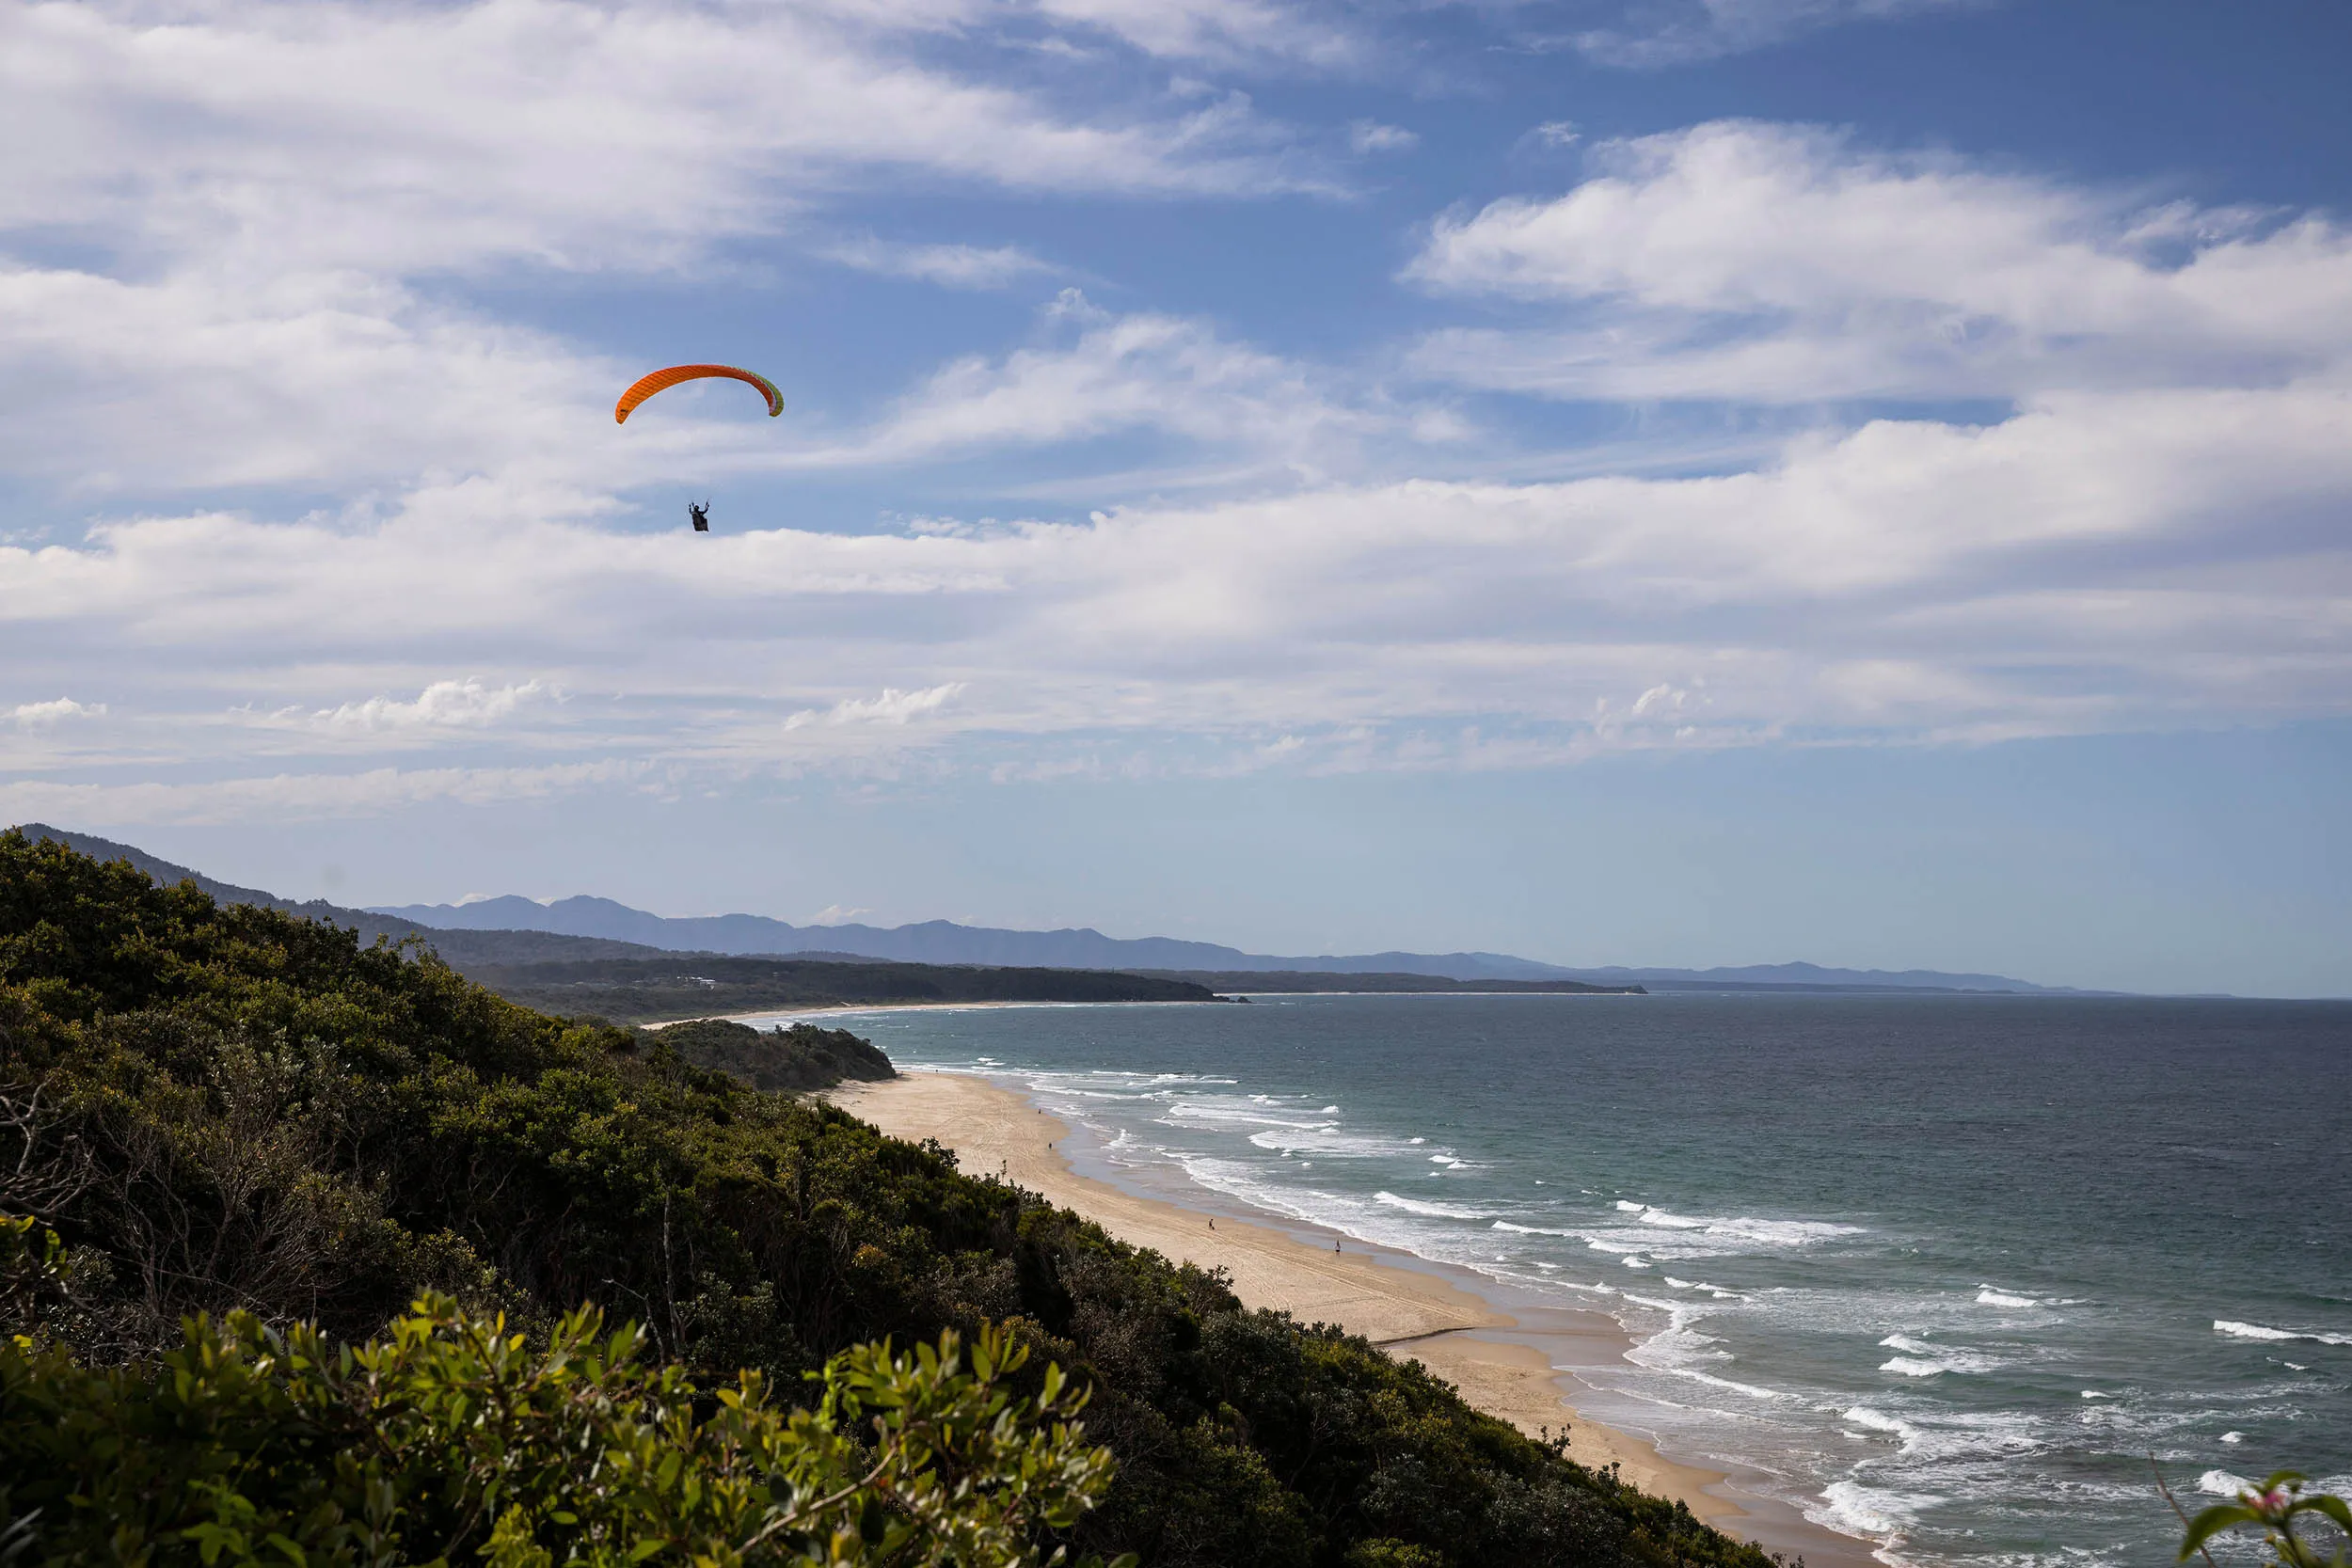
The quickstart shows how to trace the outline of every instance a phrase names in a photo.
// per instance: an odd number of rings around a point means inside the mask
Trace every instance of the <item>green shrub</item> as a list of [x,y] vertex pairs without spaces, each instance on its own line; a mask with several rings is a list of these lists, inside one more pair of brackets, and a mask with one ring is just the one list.
[[1766,1557],[1469,1407],[1438,1378],[1336,1329],[1242,1307],[1222,1277],[1130,1247],[1016,1186],[959,1175],[946,1149],[900,1143],[829,1106],[750,1088],[637,1032],[547,1017],[501,1001],[438,964],[268,910],[215,907],[192,886],[161,889],[132,870],[0,833],[0,1212],[39,1216],[71,1249],[45,1274],[24,1240],[0,1286],[0,1331],[55,1341],[109,1378],[185,1351],[183,1319],[246,1313],[281,1334],[312,1323],[325,1341],[367,1342],[427,1291],[508,1321],[540,1345],[585,1305],[641,1324],[649,1355],[708,1388],[735,1386],[740,1369],[785,1389],[862,1342],[934,1343],[950,1329],[971,1344],[989,1322],[1031,1357],[1006,1386],[1035,1400],[1048,1361],[1092,1388],[1088,1433],[1118,1457],[1116,1480],[1066,1530],[1073,1551],[1139,1552],[1156,1568],[1343,1568],[1351,1552],[1416,1549],[1451,1568],[1766,1568]]
[[1072,1419],[1085,1401],[1050,1367],[1034,1397],[1007,1387],[1026,1354],[999,1331],[982,1330],[966,1354],[952,1331],[910,1356],[867,1344],[833,1358],[814,1410],[781,1410],[755,1371],[704,1398],[678,1367],[645,1360],[646,1337],[632,1325],[609,1334],[594,1307],[565,1316],[541,1347],[444,1297],[425,1296],[378,1341],[335,1348],[308,1324],[276,1331],[246,1313],[189,1320],[181,1344],[148,1367],[87,1370],[65,1350],[19,1338],[0,1349],[0,1513],[17,1522],[12,1547],[43,1562],[266,1563],[284,1568],[470,1560],[505,1568],[682,1562],[719,1568],[751,1561],[989,1567],[1060,1561],[1063,1549],[1039,1547],[1040,1528],[1067,1528],[1110,1484],[1113,1461]]

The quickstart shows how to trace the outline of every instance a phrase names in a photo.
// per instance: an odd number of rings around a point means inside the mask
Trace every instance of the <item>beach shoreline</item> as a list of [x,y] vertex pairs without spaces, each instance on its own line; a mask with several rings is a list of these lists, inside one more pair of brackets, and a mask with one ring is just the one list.
[[1303,1323],[1334,1323],[1454,1384],[1468,1402],[1533,1434],[1567,1430],[1570,1457],[1592,1468],[1618,1467],[1622,1479],[1644,1491],[1680,1501],[1723,1532],[1822,1568],[1875,1568],[1870,1544],[1828,1530],[1720,1469],[1673,1461],[1645,1438],[1589,1418],[1578,1402],[1589,1394],[1574,1369],[1620,1360],[1632,1342],[1613,1317],[1570,1307],[1514,1315],[1482,1293],[1470,1272],[1388,1251],[1304,1222],[1234,1207],[1202,1191],[1198,1204],[1172,1195],[1146,1196],[1077,1171],[1063,1146],[1072,1130],[1020,1091],[970,1074],[916,1070],[886,1082],[846,1084],[827,1094],[833,1103],[902,1139],[936,1138],[973,1175],[999,1175],[1091,1220],[1122,1241],[1206,1267],[1224,1268],[1246,1306],[1287,1310]]
[[1521,995],[1575,1000],[1636,994],[1629,992],[1496,992],[1455,990],[1422,991],[1339,991],[1220,992],[1214,1000],[1150,999],[1105,1001],[1008,1000],[961,1000],[876,1003],[834,1002],[784,1007],[753,1009],[719,1014],[697,1014],[642,1022],[636,1027],[658,1029],[710,1018],[738,1022],[761,1023],[908,1011],[998,1010],[1023,1008],[1188,1007],[1232,1006],[1253,995],[1276,998],[1356,996],[1418,997],[1490,997],[1498,995]]

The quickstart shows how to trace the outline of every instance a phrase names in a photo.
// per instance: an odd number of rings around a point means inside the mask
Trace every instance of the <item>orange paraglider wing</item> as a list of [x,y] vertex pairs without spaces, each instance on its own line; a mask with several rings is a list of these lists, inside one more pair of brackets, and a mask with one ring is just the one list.
[[785,404],[778,388],[766,378],[747,370],[718,364],[688,364],[657,371],[641,378],[627,389],[615,404],[615,423],[623,423],[638,405],[660,391],[686,381],[707,378],[724,378],[741,381],[758,389],[767,399],[771,417],[780,416]]

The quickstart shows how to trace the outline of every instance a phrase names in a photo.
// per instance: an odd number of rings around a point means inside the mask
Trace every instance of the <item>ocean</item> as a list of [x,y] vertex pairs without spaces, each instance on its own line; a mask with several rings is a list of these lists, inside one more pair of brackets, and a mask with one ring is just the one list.
[[1486,1275],[1504,1298],[1613,1313],[1637,1343],[1623,1366],[1598,1373],[1595,1418],[1657,1437],[1670,1456],[1735,1465],[1754,1484],[1899,1563],[2091,1567],[2171,1561],[2180,1528],[2153,1489],[2150,1454],[2192,1510],[2246,1477],[2291,1466],[2352,1488],[2352,1005],[2035,997],[1711,994],[1646,996],[1267,996],[1248,1005],[884,1011],[845,1020],[904,1064],[978,1071],[1033,1093],[1079,1131],[1081,1168],[1165,1193],[1171,1181]]

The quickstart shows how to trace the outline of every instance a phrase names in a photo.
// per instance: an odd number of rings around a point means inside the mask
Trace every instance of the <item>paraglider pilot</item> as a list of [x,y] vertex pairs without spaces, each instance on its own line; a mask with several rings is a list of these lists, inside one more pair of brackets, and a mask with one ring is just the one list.
[[695,531],[707,532],[709,529],[707,511],[710,502],[707,501],[699,504],[689,502],[689,510],[692,527]]

